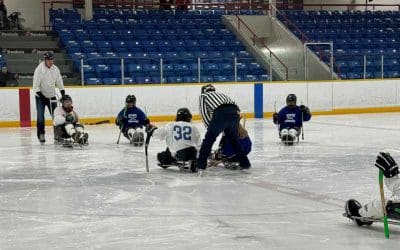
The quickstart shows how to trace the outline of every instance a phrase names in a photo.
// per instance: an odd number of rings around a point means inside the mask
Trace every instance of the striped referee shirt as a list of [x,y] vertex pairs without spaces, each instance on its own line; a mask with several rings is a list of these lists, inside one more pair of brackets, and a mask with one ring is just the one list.
[[211,91],[213,92],[207,92],[200,95],[199,104],[200,104],[200,108],[199,108],[202,119],[207,128],[208,127],[210,123],[213,116],[213,114],[215,110],[216,109],[222,105],[231,104],[236,105],[236,104],[231,98],[226,95],[222,93],[215,92]]

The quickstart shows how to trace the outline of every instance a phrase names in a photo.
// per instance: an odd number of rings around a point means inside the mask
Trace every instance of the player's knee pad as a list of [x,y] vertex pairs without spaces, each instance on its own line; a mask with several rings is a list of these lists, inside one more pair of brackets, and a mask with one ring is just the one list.
[[76,131],[74,125],[70,123],[68,123],[64,126],[66,133],[70,136],[71,136],[76,133]]
[[84,133],[84,126],[80,124],[76,124],[75,129],[77,132]]
[[398,202],[392,201],[388,201],[386,207],[388,217],[392,219],[400,220],[400,202],[396,201]]
[[289,134],[289,130],[287,129],[282,129],[280,132],[281,136],[283,136]]
[[133,135],[132,141],[134,146],[142,146],[144,143],[144,135],[143,131],[135,131],[135,133]]

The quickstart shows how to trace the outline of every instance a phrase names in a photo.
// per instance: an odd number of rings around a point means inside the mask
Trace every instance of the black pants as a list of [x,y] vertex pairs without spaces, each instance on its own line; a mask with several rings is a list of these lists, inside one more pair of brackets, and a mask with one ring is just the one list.
[[175,159],[172,155],[168,147],[164,152],[162,152],[158,153],[157,158],[160,164],[163,165],[171,165],[177,162],[178,161],[184,161],[184,162],[192,160],[192,161],[196,160],[197,152],[196,148],[194,147],[190,147],[177,151],[176,154]]
[[220,133],[224,132],[225,134],[226,140],[228,140],[232,146],[238,159],[240,166],[244,168],[250,168],[250,163],[241,146],[238,140],[238,129],[240,118],[238,111],[238,108],[234,105],[223,105],[215,110],[211,121],[209,125],[204,139],[201,146],[200,153],[198,161],[198,169],[205,169],[207,165],[207,160],[211,152],[212,147],[216,139]]
[[54,110],[57,106],[56,98],[54,97],[50,99],[43,100],[43,99],[36,96],[35,97],[36,102],[37,118],[37,136],[39,137],[40,134],[45,134],[45,108],[47,107],[52,117],[53,117]]

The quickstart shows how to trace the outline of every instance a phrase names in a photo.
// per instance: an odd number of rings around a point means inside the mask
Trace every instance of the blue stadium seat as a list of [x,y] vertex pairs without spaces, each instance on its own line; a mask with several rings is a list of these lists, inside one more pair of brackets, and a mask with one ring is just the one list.
[[202,83],[207,83],[214,82],[214,80],[213,76],[207,75],[202,75],[201,78],[200,77]]
[[88,85],[98,85],[102,83],[102,82],[101,78],[97,78],[91,77],[92,78],[88,78],[85,80],[85,84]]
[[124,80],[124,84],[135,84],[136,83],[134,78],[129,77],[125,77]]
[[184,82],[183,77],[175,76],[169,76],[171,77],[167,77],[167,83],[180,83]]
[[141,64],[128,64],[127,67],[127,71],[129,76],[133,77],[144,76],[145,74],[143,70],[143,68]]
[[232,75],[216,75],[218,76],[214,76],[214,80],[217,82],[233,82],[234,80],[234,76]]
[[116,85],[120,84],[120,78],[103,78],[102,81],[103,84],[114,85]]
[[184,76],[183,79],[184,82],[187,83],[198,83],[198,77],[196,76]]

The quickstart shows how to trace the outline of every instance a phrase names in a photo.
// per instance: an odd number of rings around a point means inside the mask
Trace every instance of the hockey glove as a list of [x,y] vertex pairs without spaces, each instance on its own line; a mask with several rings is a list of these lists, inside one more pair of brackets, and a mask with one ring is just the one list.
[[147,125],[145,130],[146,132],[149,136],[152,136],[153,132],[157,129],[159,129],[154,125],[151,124]]
[[35,93],[37,94],[37,95],[42,102],[48,103],[49,102],[49,98],[46,97],[39,91]]
[[273,122],[274,124],[278,124],[278,116],[279,118],[278,113],[273,113]]
[[398,175],[399,171],[399,169],[396,162],[394,160],[390,155],[389,153],[384,152],[380,152],[377,157],[375,164],[375,166],[381,170],[386,178],[390,178]]
[[300,105],[299,107],[302,113],[304,114],[308,114],[310,111],[308,107],[304,105]]
[[75,117],[71,114],[67,114],[66,118],[65,118],[67,123],[74,123],[75,121]]

